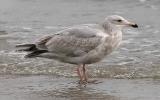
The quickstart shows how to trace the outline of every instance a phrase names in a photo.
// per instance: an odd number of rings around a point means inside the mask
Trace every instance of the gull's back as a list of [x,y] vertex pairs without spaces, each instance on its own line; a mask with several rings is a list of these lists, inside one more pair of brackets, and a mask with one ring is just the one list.
[[58,33],[51,38],[47,43],[45,43],[46,48],[47,46],[48,51],[55,53],[59,53],[65,55],[69,57],[81,56],[89,52],[97,47],[101,42],[102,37],[97,35],[98,30],[94,29],[92,29],[89,27],[85,27],[81,26],[83,27],[78,27],[78,28],[76,27],[65,30],[59,33]]

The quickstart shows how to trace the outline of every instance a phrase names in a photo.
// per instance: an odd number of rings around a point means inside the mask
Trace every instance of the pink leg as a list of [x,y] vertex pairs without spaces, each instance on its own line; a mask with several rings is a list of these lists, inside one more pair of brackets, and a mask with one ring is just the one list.
[[81,68],[81,66],[78,66],[77,71],[77,73],[80,79],[80,83],[83,82],[83,74]]
[[88,75],[86,69],[85,64],[81,65],[79,65],[77,69],[77,73],[80,79],[79,84],[83,84],[90,83],[97,84],[102,82],[97,82],[97,80],[92,80],[88,81]]
[[85,64],[83,64],[83,77],[85,82],[88,82],[88,77],[87,72],[85,66]]

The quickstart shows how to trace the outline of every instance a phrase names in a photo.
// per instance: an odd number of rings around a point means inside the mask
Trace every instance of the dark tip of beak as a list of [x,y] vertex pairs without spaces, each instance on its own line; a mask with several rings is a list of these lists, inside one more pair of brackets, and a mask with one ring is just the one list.
[[138,25],[136,24],[130,25],[134,28],[138,28]]

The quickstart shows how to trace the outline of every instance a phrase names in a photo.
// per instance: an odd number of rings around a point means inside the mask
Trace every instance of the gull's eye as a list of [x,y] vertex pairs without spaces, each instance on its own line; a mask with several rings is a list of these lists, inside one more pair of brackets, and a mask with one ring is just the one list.
[[118,22],[122,22],[122,20],[120,19],[118,20],[116,21]]

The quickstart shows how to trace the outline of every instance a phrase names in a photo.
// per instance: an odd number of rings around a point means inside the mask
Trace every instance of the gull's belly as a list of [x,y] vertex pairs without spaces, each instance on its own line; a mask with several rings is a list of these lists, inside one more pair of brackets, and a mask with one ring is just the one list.
[[113,52],[111,51],[113,51],[118,47],[119,47],[120,44],[122,40],[122,36],[121,31],[120,33],[115,35],[108,40],[107,38],[106,41],[99,46],[98,48],[91,52],[87,55],[84,62],[89,63],[93,63],[98,62],[104,58],[111,53]]
[[115,50],[114,49],[120,45],[120,40],[118,43],[118,40],[115,44],[114,42],[114,45],[111,44],[105,47],[100,50],[95,50],[91,52],[87,55],[85,57],[83,60],[83,63],[88,64],[95,63],[100,61],[105,58],[105,57],[111,53],[113,53],[111,52]]

